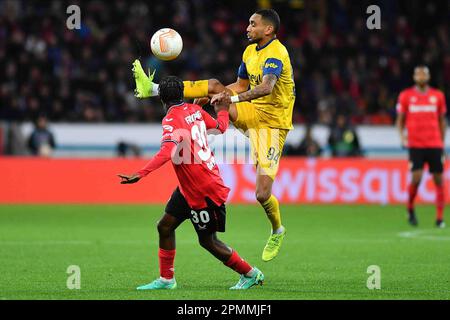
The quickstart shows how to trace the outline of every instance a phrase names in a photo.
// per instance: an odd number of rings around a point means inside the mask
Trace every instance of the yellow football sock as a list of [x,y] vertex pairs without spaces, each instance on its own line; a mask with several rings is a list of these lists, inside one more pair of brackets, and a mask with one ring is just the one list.
[[277,199],[274,195],[271,195],[269,199],[266,202],[262,203],[262,205],[272,225],[272,230],[274,231],[278,230],[281,226],[281,217],[279,207],[279,203]]
[[205,97],[208,96],[208,80],[200,80],[198,81],[184,81],[184,97],[188,99]]

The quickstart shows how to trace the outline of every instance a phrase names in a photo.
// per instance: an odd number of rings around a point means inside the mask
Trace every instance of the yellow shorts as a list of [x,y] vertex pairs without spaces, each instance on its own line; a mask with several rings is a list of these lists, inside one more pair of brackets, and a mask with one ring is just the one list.
[[242,130],[245,135],[250,139],[250,150],[252,158],[257,168],[257,174],[267,175],[274,179],[277,173],[282,152],[286,137],[289,130],[285,129],[272,128],[260,123],[263,116],[260,111],[256,109],[255,105],[250,102],[240,102],[236,104],[237,114],[237,120],[233,123],[236,128]]

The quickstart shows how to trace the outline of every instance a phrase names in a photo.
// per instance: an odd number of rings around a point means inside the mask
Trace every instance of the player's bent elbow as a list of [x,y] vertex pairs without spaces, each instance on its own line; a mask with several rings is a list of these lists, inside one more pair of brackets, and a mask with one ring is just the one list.
[[265,85],[263,88],[263,94],[264,96],[269,95],[272,93],[273,89],[274,88],[269,85]]

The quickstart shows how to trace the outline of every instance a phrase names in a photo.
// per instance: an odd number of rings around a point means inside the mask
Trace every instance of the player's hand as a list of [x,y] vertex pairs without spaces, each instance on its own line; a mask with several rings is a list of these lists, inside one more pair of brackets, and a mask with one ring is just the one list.
[[118,178],[119,177],[122,179],[120,183],[123,184],[132,184],[137,182],[142,178],[137,174],[130,175],[118,174]]
[[198,105],[202,107],[207,104],[210,100],[208,97],[204,97],[202,98],[198,98],[194,99],[193,104],[194,104]]
[[224,110],[224,111],[228,111],[231,103],[231,98],[229,93],[225,91],[223,92],[213,96],[210,103],[214,105],[215,112],[217,113]]
[[223,92],[214,95],[211,99],[211,104],[215,105],[218,104],[224,104],[228,105],[231,104],[231,96],[227,91],[223,91]]
[[407,138],[404,134],[403,136],[402,134],[401,141],[402,148],[407,148],[408,144]]

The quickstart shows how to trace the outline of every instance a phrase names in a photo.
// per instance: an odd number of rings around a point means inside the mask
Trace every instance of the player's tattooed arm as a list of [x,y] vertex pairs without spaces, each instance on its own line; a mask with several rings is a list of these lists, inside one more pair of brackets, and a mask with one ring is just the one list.
[[251,100],[271,94],[274,87],[278,79],[276,75],[272,74],[267,74],[263,76],[263,78],[262,83],[256,86],[252,89],[245,92],[241,93],[238,95],[239,99],[239,101],[251,101]]
[[[264,75],[262,83],[256,86],[252,89],[242,93],[238,95],[240,101],[249,101],[271,94],[272,91],[278,79],[276,75],[272,74]],[[211,104],[215,104],[219,102],[227,104],[232,104],[231,97],[228,92],[225,91],[221,93],[214,95],[211,100]]]

